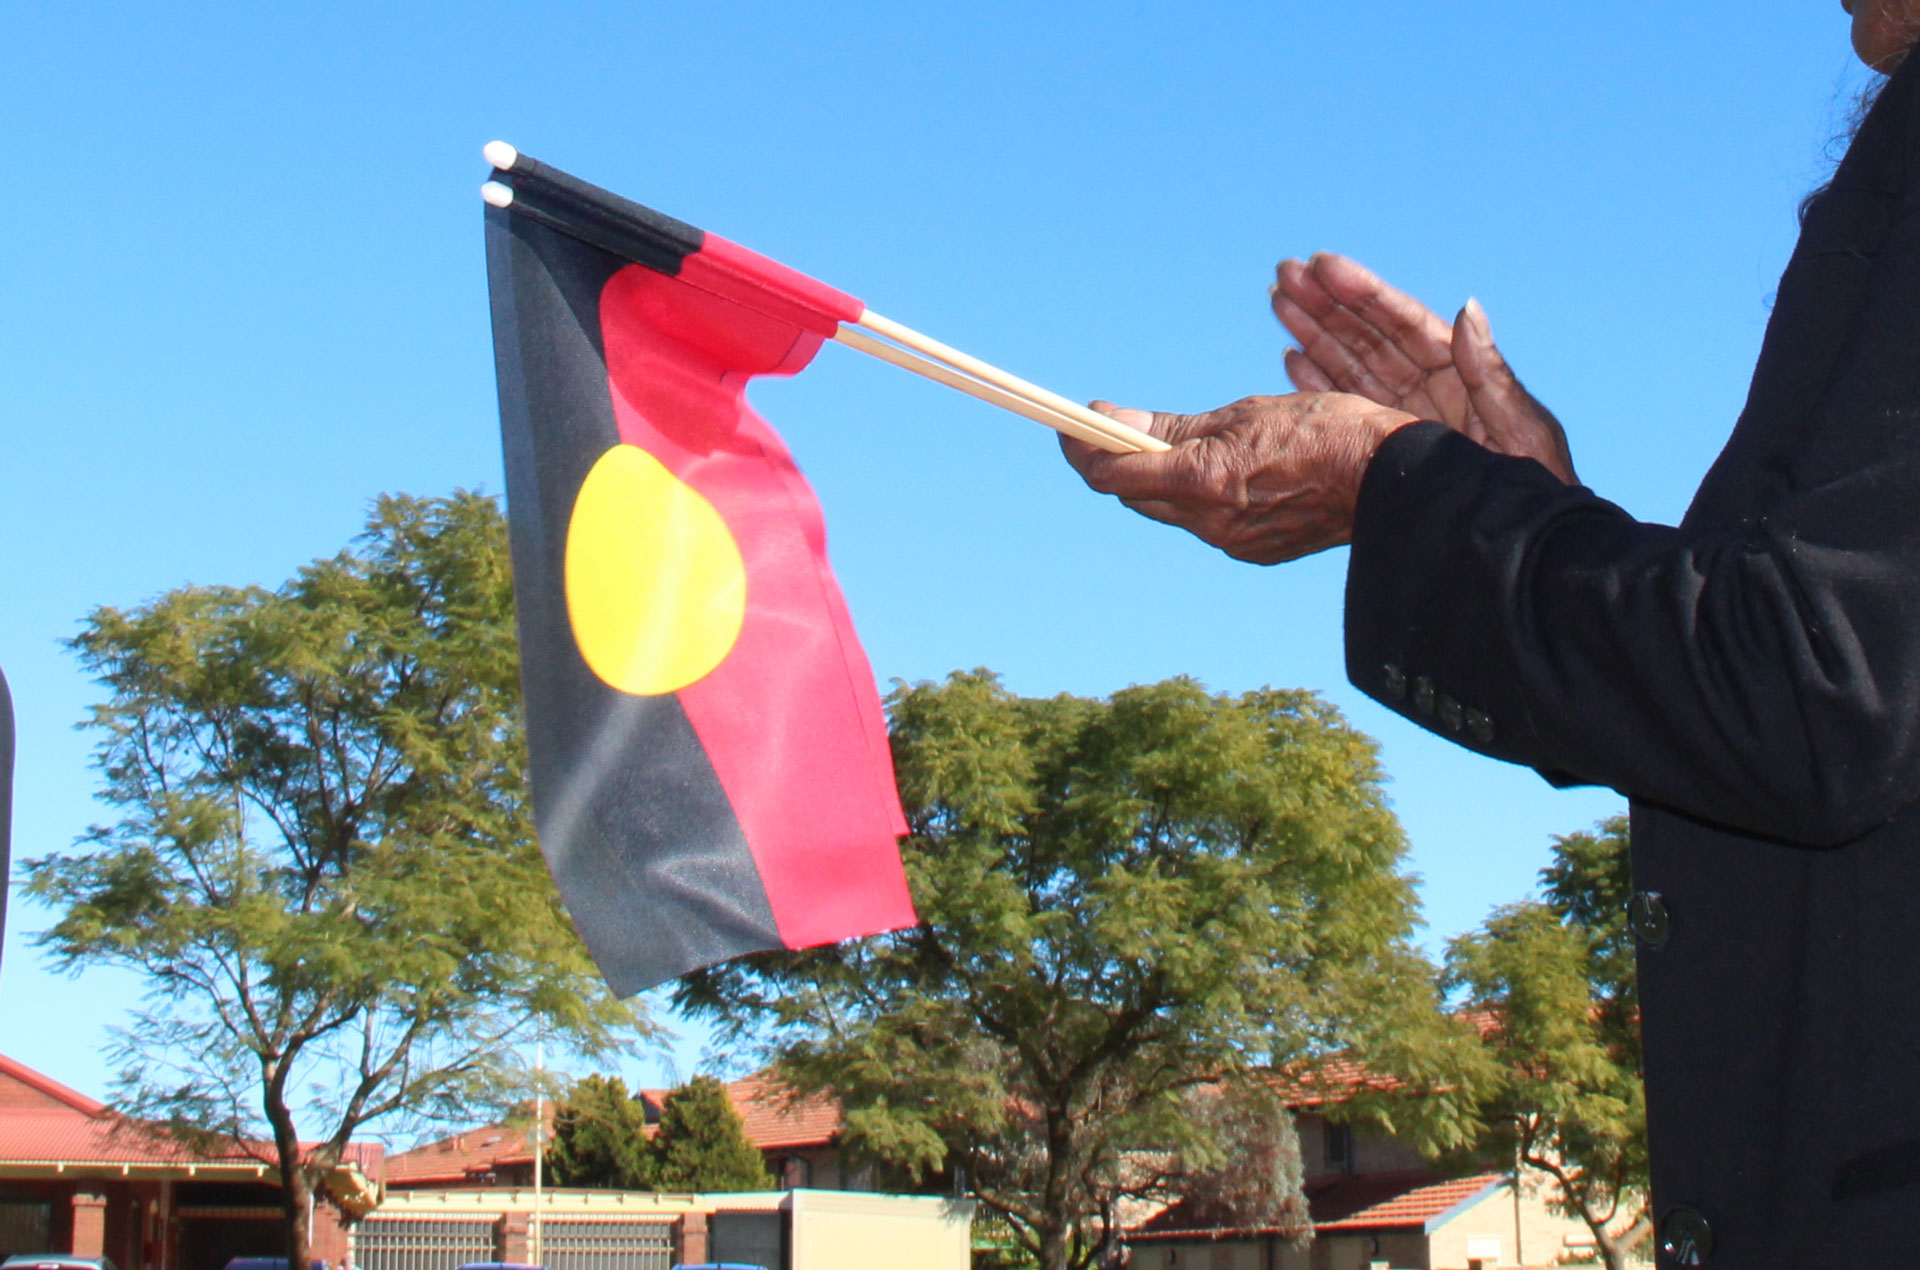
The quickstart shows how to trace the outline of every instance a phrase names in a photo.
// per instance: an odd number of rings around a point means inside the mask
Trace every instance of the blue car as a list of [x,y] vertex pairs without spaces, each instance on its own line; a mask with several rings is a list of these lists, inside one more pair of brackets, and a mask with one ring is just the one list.
[[116,1270],[114,1262],[108,1257],[77,1256],[70,1254],[50,1252],[12,1255],[0,1263],[0,1270]]

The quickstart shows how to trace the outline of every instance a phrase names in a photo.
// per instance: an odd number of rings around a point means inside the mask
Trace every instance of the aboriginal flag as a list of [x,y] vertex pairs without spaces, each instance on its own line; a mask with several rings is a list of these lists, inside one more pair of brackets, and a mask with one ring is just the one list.
[[914,924],[896,839],[905,832],[875,683],[826,559],[821,510],[781,440],[743,398],[751,377],[801,371],[841,320],[859,317],[861,303],[755,254],[493,144],[486,236],[534,807],[540,844],[577,928],[614,991],[623,996],[703,966],[761,949],[797,948]]

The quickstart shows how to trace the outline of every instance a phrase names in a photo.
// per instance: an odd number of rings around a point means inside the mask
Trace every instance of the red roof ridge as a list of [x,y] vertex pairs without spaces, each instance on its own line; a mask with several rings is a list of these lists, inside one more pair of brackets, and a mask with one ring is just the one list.
[[89,1116],[99,1116],[109,1111],[107,1105],[54,1080],[16,1060],[0,1053],[0,1075],[14,1079]]
[[[1412,1229],[1426,1231],[1476,1201],[1506,1180],[1506,1175],[1492,1172],[1451,1178],[1422,1168],[1325,1179],[1306,1188],[1313,1227],[1318,1232]],[[1128,1233],[1128,1240],[1141,1242],[1201,1238],[1214,1240],[1244,1236],[1288,1233],[1273,1227],[1218,1224],[1196,1220],[1190,1202],[1183,1199]]]

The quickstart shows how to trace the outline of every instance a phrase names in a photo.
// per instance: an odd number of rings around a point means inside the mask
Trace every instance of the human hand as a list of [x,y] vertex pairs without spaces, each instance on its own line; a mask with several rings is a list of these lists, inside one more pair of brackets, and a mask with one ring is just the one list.
[[1272,293],[1272,310],[1301,346],[1285,353],[1286,368],[1296,386],[1304,390],[1349,392],[1444,423],[1496,453],[1533,458],[1566,483],[1577,483],[1564,431],[1555,417],[1523,388],[1495,345],[1482,306],[1470,299],[1451,326],[1425,306],[1350,259],[1323,252],[1304,262],[1292,258],[1279,264]]
[[1260,564],[1276,564],[1350,541],[1360,482],[1377,447],[1392,430],[1417,421],[1417,415],[1344,393],[1297,393],[1292,395],[1248,398],[1204,414],[1185,416],[1119,408],[1103,401],[1092,407],[1170,442],[1166,452],[1111,454],[1062,435],[1064,455],[1094,490],[1115,495],[1136,512],[1185,529],[1237,559]]

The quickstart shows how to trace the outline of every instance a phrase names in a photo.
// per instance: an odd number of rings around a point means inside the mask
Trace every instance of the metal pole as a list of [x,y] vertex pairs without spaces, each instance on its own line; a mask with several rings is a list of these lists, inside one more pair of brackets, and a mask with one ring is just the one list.
[[1513,1199],[1515,1238],[1515,1255],[1516,1265],[1524,1266],[1525,1262],[1522,1244],[1522,1208],[1521,1204],[1522,1160],[1517,1146],[1513,1184]]
[[0,943],[4,940],[6,903],[10,876],[10,832],[13,770],[15,746],[14,720],[11,700],[4,672],[0,670]]
[[531,1238],[531,1259],[535,1265],[544,1265],[542,1245],[542,1213],[544,1113],[544,1038],[536,1041],[536,1114],[533,1129],[533,1180],[534,1200],[530,1234]]

